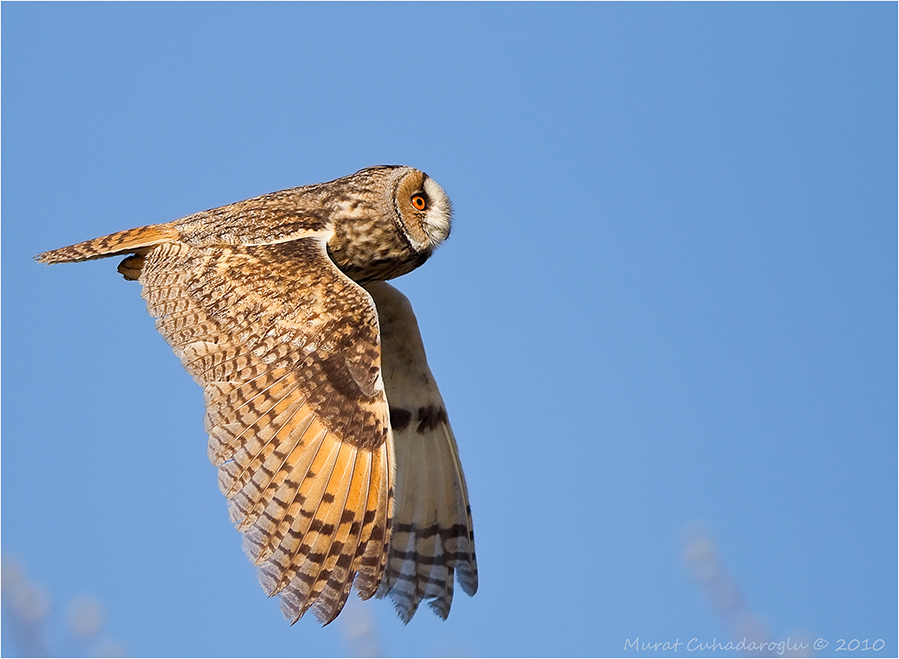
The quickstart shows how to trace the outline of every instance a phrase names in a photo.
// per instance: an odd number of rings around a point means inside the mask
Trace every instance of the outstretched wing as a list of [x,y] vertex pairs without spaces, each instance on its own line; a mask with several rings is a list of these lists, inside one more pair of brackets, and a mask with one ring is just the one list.
[[150,313],[157,317],[156,325],[188,371],[204,389],[210,460],[219,467],[219,486],[230,502],[231,519],[244,535],[244,549],[259,568],[260,581],[269,595],[280,594],[283,614],[294,623],[310,608],[326,624],[341,611],[354,581],[363,599],[375,594],[384,570],[393,494],[392,440],[380,369],[380,348],[375,308],[368,293],[340,272],[327,256],[324,232],[288,242],[267,245],[203,247],[176,242],[161,243],[125,260],[119,268],[127,276],[139,276]]
[[470,507],[457,447],[440,393],[428,366],[417,323],[410,304],[402,294],[387,283],[379,282],[365,285],[376,303],[381,329],[382,369],[390,411],[396,455],[396,498],[387,569],[377,595],[392,597],[401,619],[408,623],[422,600],[427,600],[434,611],[443,619],[448,616],[453,596],[454,571],[463,590],[471,596],[476,592],[478,579]]

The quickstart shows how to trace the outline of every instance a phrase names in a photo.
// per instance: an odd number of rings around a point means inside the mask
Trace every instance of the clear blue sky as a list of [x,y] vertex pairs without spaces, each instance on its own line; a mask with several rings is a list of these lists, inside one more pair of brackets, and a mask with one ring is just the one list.
[[[404,628],[386,601],[362,603],[347,619],[372,622],[381,652],[394,655],[662,655],[625,649],[626,642],[738,641],[748,619],[771,641],[825,639],[824,657],[834,655],[840,639],[883,639],[883,650],[841,656],[897,655],[897,4],[43,4],[2,3],[2,547],[51,598],[46,634],[54,652],[76,652],[61,631],[72,598],[90,593],[107,611],[103,632],[134,655],[339,655],[353,652],[347,620],[322,629],[311,617],[290,628],[256,582],[206,457],[201,393],[154,329],[136,285],[119,277],[114,260],[47,268],[30,260],[41,251],[131,227],[162,222],[274,190],[331,179],[373,164],[398,163],[421,167],[445,187],[456,206],[454,234],[425,267],[395,282],[412,300],[456,433],[471,492],[482,587],[473,599],[458,591],[447,623],[423,610]],[[686,546],[714,548],[717,572],[682,559]],[[5,625],[3,654],[19,651]],[[704,588],[692,574],[713,575]]]

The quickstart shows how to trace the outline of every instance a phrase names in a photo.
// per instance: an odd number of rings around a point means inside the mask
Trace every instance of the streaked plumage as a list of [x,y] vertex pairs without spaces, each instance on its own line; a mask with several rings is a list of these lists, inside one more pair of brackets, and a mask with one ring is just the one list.
[[415,318],[405,297],[384,281],[418,268],[450,233],[451,207],[442,189],[422,172],[407,167],[373,167],[335,181],[277,192],[166,223],[133,229],[41,254],[36,259],[49,264],[128,254],[118,267],[126,279],[138,280],[157,328],[204,391],[209,458],[219,469],[219,487],[230,502],[230,515],[269,595],[280,594],[283,614],[294,623],[310,608],[323,623],[334,620],[354,585],[362,598],[391,596],[403,621],[410,620],[421,600],[429,600],[435,612],[446,619],[452,599],[454,571],[464,591],[473,595],[477,588],[477,571],[467,490],[443,402],[428,367]]

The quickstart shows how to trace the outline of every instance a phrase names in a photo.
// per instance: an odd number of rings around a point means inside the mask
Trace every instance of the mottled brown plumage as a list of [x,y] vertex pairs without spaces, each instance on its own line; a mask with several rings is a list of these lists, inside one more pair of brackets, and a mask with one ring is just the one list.
[[[404,167],[374,167],[331,182],[277,192],[197,214],[169,223],[129,230],[38,255],[39,262],[56,263],[130,254],[118,267],[126,279],[138,280],[157,328],[204,391],[209,458],[219,469],[219,487],[230,502],[230,515],[269,595],[280,594],[284,615],[294,623],[310,608],[325,624],[338,616],[354,583],[362,598],[391,595],[404,621],[408,621],[422,599],[431,599],[434,610],[445,619],[451,602],[454,568],[465,591],[474,594],[477,576],[467,492],[444,406],[428,369],[414,317],[403,295],[380,281],[403,274],[422,264],[449,233],[451,209],[443,190],[421,171]],[[408,401],[425,400],[397,425]],[[394,489],[400,498],[394,514]]]

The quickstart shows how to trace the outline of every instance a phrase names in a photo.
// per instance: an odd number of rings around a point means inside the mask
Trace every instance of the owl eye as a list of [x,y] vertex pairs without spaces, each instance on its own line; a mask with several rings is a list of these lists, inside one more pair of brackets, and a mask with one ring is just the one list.
[[424,210],[427,206],[427,201],[422,194],[416,194],[411,197],[411,201],[414,207],[419,210]]

